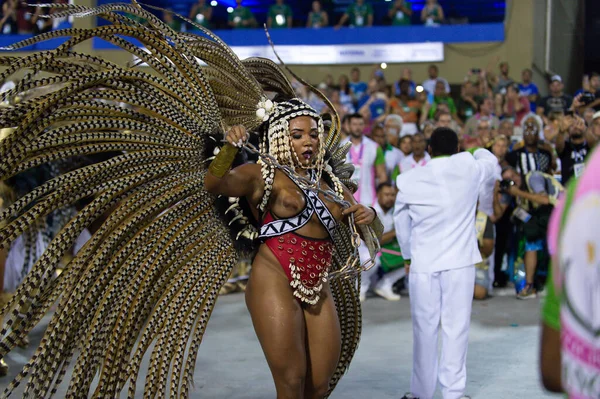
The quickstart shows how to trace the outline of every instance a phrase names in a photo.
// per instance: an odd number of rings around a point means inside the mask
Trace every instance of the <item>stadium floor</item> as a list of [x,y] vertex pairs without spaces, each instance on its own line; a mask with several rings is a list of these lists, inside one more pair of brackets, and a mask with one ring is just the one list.
[[[474,303],[468,358],[468,393],[474,399],[526,398],[532,399],[553,397],[543,392],[538,378],[539,300],[519,301],[513,296],[507,296]],[[242,294],[233,294],[219,299],[206,333],[197,362],[192,397],[213,399],[228,398],[251,399],[276,397],[274,388],[267,365],[255,336]],[[412,340],[409,301],[405,296],[400,302],[390,302],[377,298],[369,298],[364,305],[364,329],[360,345],[349,371],[339,384],[332,398],[393,398],[398,399],[409,389],[412,351]],[[0,379],[0,387],[2,391],[34,351],[34,347],[39,341],[48,317],[30,336],[32,343],[27,350],[18,349],[8,355],[7,360],[10,366],[9,376]],[[61,387],[55,397],[64,397],[65,387]],[[20,386],[13,397],[22,397]],[[436,398],[442,398],[438,391]]]

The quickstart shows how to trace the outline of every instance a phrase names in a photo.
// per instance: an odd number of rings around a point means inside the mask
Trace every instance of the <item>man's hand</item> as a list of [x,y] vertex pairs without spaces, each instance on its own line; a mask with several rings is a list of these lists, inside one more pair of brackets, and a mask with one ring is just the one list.
[[507,193],[514,197],[517,196],[520,191],[520,190],[516,185],[512,185],[508,188]]
[[410,265],[411,265],[410,261],[405,261],[405,262],[404,266],[406,275],[408,276],[410,272]]
[[570,110],[577,112],[577,110],[581,107],[585,105],[581,100],[583,93],[581,93],[576,96],[575,96],[571,105]]
[[361,204],[355,204],[342,211],[342,215],[346,216],[354,213],[354,220],[356,225],[367,225],[373,222],[376,216],[376,214],[374,210]]

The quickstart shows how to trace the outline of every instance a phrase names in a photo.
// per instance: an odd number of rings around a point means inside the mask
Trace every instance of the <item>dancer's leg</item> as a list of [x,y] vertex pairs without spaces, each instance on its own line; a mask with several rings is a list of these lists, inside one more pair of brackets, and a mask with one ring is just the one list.
[[302,308],[297,300],[293,297],[291,288],[284,272],[279,265],[279,271],[274,265],[262,263],[259,259],[255,259],[246,291],[246,303],[251,315],[254,327],[273,376],[277,392],[277,399],[303,399],[307,367],[306,350],[306,338],[304,316]]
[[334,373],[339,360],[341,347],[341,339],[340,326],[334,302],[328,286],[324,286],[323,293],[319,302],[314,306],[304,306],[304,312],[307,334],[307,341],[308,351],[307,355],[308,369],[305,388],[305,399],[319,399],[323,397],[328,390],[330,380]]

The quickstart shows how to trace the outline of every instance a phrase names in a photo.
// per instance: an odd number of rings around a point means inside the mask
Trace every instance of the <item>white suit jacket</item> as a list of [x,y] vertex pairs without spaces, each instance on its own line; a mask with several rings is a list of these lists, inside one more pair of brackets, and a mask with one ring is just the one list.
[[466,151],[449,157],[434,157],[428,164],[399,175],[397,179],[398,193],[395,206],[394,219],[396,233],[404,258],[411,259],[411,272],[435,272],[459,268],[478,263],[481,259],[476,237],[475,222],[477,201],[480,188],[483,183],[497,174],[497,159],[489,150],[479,149],[472,155]]

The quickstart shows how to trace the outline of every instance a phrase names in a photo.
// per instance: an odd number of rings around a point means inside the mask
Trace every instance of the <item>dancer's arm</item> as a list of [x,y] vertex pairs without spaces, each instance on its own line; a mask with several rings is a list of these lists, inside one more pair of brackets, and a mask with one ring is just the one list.
[[377,215],[373,208],[367,207],[361,204],[357,203],[353,196],[348,189],[344,187],[344,199],[350,203],[350,207],[347,208],[342,211],[342,216],[347,216],[354,213],[354,221],[356,225],[366,225],[370,224],[375,220]]
[[208,172],[205,177],[205,186],[206,190],[214,194],[225,195],[231,197],[248,197],[254,205],[259,202],[264,190],[260,165],[254,164],[245,164],[230,170],[239,149],[239,148],[247,138],[247,132],[243,126],[234,126],[226,135],[227,144],[225,144],[210,165]]
[[[354,213],[355,225],[370,225],[374,232],[377,239],[379,239],[383,232],[383,226],[374,209],[370,207],[367,207],[361,204],[357,203],[352,194],[345,186],[344,189],[344,199],[351,204],[350,206],[342,211],[342,216],[347,216]],[[358,231],[362,239],[365,240],[362,230],[358,228]]]

